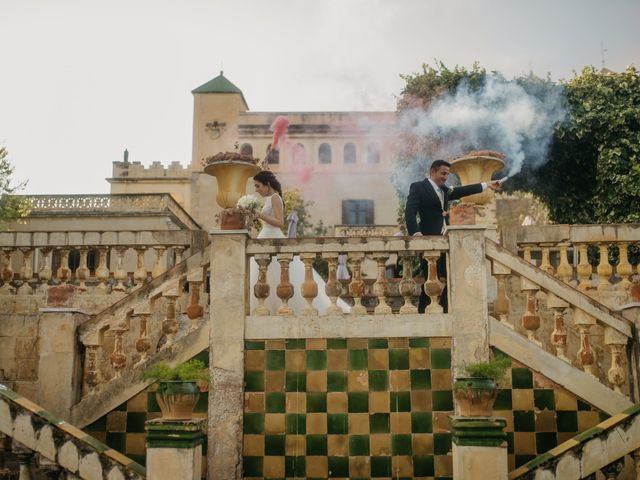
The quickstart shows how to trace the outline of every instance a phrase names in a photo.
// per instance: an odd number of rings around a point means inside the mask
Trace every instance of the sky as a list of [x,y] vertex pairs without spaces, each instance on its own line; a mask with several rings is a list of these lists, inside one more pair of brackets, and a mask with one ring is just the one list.
[[126,147],[131,161],[189,164],[191,158],[193,89],[218,75],[220,71],[243,91],[251,111],[310,111],[393,110],[404,83],[399,75],[419,72],[423,63],[471,66],[475,60],[488,70],[497,70],[509,78],[529,72],[556,80],[570,77],[586,65],[602,66],[603,54],[606,67],[617,72],[632,64],[640,68],[640,0],[539,0],[535,2],[516,0],[180,0],[55,0],[0,0],[0,146],[6,147],[15,170],[13,181],[29,181],[21,193],[36,194],[108,193],[113,161],[121,161]]

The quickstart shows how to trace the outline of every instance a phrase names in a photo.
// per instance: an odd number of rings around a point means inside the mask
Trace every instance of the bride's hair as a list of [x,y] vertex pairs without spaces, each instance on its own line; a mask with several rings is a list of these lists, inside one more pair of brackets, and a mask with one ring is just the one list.
[[283,200],[282,188],[280,183],[272,172],[268,170],[262,170],[252,178],[255,180],[265,185],[268,185],[276,191]]

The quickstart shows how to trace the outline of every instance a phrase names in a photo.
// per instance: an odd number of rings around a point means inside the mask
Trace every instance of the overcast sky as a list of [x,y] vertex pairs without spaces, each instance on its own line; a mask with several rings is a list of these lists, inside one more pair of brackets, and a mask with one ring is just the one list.
[[440,59],[450,66],[457,64],[469,67],[476,60],[489,70],[497,70],[510,77],[531,71],[544,77],[548,72],[553,79],[567,78],[587,64],[602,66],[602,43],[607,68],[618,71],[630,64],[640,67],[640,0],[541,0],[535,1],[497,0],[178,0],[0,0],[0,145],[5,146],[16,169],[14,180],[29,180],[25,193],[108,193],[113,160],[119,162],[126,147],[132,161],[188,164],[191,158],[192,100],[191,90],[218,75],[222,65],[226,77],[242,89],[251,111],[337,110],[392,110],[403,85],[399,75],[418,71],[423,63]]

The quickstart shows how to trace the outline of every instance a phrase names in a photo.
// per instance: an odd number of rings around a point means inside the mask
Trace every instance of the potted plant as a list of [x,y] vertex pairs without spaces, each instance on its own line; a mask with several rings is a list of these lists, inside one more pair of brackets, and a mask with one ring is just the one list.
[[186,362],[180,363],[172,367],[166,362],[162,361],[155,364],[144,371],[141,377],[145,380],[155,380],[158,384],[156,398],[162,412],[162,418],[172,420],[183,420],[190,419],[201,392],[208,385],[209,379],[208,370],[203,362],[199,360],[193,359]]
[[511,363],[509,358],[505,357],[498,357],[485,362],[476,362],[467,364],[463,366],[463,376],[457,377],[454,383],[454,397],[456,400],[459,415],[464,416],[492,416],[493,407],[497,394],[497,385],[503,378]]

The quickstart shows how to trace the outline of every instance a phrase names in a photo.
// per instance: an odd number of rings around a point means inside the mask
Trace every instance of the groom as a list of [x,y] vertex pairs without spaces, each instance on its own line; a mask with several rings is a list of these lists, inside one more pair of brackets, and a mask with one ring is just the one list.
[[[450,172],[450,163],[443,160],[436,160],[430,165],[429,176],[425,180],[411,184],[405,211],[405,220],[408,233],[413,236],[432,235],[443,235],[446,231],[446,226],[448,222],[448,202],[470,195],[483,192],[487,187],[497,191],[500,187],[500,182],[481,183],[455,187],[449,187],[445,185]],[[426,296],[423,285],[421,289],[418,311],[423,314],[431,299]],[[446,277],[446,258],[443,253],[437,263],[438,277]],[[447,290],[446,284],[439,301],[446,313],[448,309]],[[424,275],[427,279],[427,262],[421,258],[421,266]],[[416,219],[417,214],[420,218],[419,224]]]

